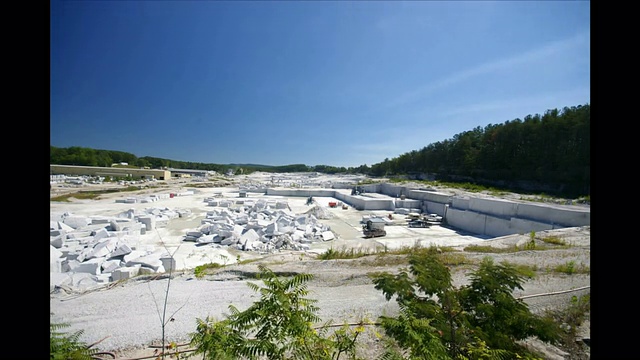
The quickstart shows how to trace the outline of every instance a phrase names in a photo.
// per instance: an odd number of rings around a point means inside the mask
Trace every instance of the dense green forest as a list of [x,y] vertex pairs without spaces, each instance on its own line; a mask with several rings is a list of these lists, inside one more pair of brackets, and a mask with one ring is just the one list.
[[542,192],[553,195],[576,197],[590,195],[590,104],[548,110],[543,114],[528,115],[523,119],[518,118],[501,124],[489,124],[483,128],[479,127],[456,135],[452,138],[430,144],[418,150],[414,150],[369,166],[365,164],[358,167],[338,167],[327,165],[310,166],[303,164],[272,166],[249,164],[210,164],[171,160],[145,156],[140,158],[126,152],[75,147],[64,148],[50,147],[50,164],[92,166],[110,166],[115,163],[125,162],[138,167],[195,169],[222,172],[242,170],[246,174],[254,171],[275,172],[288,172],[357,173],[377,177],[383,176],[387,177],[402,176],[417,179],[426,179],[453,182],[467,182],[521,191]]

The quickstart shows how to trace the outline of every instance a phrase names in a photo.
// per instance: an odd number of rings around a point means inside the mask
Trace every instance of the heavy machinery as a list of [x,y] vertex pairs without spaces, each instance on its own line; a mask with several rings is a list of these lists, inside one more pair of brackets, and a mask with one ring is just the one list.
[[363,233],[365,238],[381,237],[386,235],[386,231],[384,229],[384,224],[385,224],[384,220],[376,218],[368,219],[363,226]]
[[428,215],[424,216],[424,220],[425,220],[431,224],[441,224],[443,221],[443,217],[434,213],[435,214],[426,214]]
[[419,228],[426,228],[431,226],[431,222],[430,222],[425,219],[416,219],[408,222],[408,227]]

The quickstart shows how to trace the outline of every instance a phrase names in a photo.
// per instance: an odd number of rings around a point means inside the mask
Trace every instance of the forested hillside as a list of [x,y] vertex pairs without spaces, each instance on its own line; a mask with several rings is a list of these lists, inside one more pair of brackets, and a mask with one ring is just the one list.
[[445,181],[464,181],[517,189],[548,192],[554,194],[587,195],[590,191],[590,107],[588,104],[569,108],[548,110],[542,115],[528,115],[523,120],[517,119],[497,125],[491,124],[458,134],[451,139],[431,144],[419,150],[412,151],[391,159],[372,165],[369,174],[373,176],[409,174],[430,174],[432,178]]
[[62,148],[50,146],[50,164],[92,166],[110,166],[115,163],[125,162],[133,166],[157,168],[166,167],[217,171],[221,172],[236,171],[241,168],[244,173],[255,171],[280,172],[301,172],[314,171],[326,173],[359,173],[377,177],[405,176],[452,182],[467,182],[516,190],[538,192],[570,197],[586,196],[590,194],[590,104],[548,110],[542,115],[536,114],[498,124],[491,124],[458,134],[453,137],[369,166],[365,164],[349,168],[320,165],[310,166],[303,164],[276,166],[248,164],[210,164],[171,160],[146,156],[140,158],[127,152],[76,147]]

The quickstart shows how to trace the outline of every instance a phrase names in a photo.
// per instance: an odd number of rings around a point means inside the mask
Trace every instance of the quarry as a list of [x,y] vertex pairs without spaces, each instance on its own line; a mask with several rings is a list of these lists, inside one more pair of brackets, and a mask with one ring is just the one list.
[[[89,286],[131,277],[139,274],[191,269],[207,261],[231,263],[236,258],[256,256],[287,250],[320,252],[339,241],[345,246],[397,247],[419,242],[455,246],[459,240],[446,242],[443,232],[452,232],[468,243],[503,236],[590,225],[590,208],[583,206],[548,204],[479,196],[450,194],[436,189],[414,188],[386,183],[358,184],[359,177],[329,177],[316,174],[259,174],[243,177],[236,187],[212,188],[186,187],[183,181],[164,191],[152,192],[148,190],[136,195],[116,193],[101,200],[109,208],[100,214],[92,204],[93,214],[84,214],[78,209],[84,202],[52,203],[50,224],[51,288],[81,283]],[[420,229],[408,227],[408,214],[429,214],[442,218],[442,225]],[[370,220],[381,223],[385,236],[372,239],[362,233],[363,224]],[[244,252],[243,256],[231,256],[230,250]],[[72,278],[82,276],[82,281]],[[342,206],[332,207],[337,202]]]
[[[70,184],[60,176],[52,183],[51,196],[91,189],[139,186],[137,191],[103,193],[96,199],[75,199],[50,202],[50,291],[52,319],[71,323],[71,330],[82,329],[88,343],[107,337],[101,344],[108,350],[128,349],[127,355],[135,348],[146,354],[150,343],[157,341],[157,302],[166,289],[166,273],[173,276],[168,306],[176,312],[175,319],[167,329],[172,339],[186,341],[195,324],[195,318],[212,314],[221,317],[230,302],[242,308],[250,305],[252,297],[241,274],[264,262],[283,272],[311,272],[317,276],[310,286],[314,298],[318,298],[322,318],[340,321],[364,314],[373,317],[398,310],[366,279],[367,272],[399,270],[393,266],[380,267],[346,261],[321,261],[313,259],[329,250],[351,249],[372,252],[416,246],[435,246],[462,249],[470,245],[523,246],[534,234],[558,234],[576,247],[557,254],[548,252],[543,257],[527,251],[520,255],[496,254],[496,258],[545,267],[572,259],[578,264],[589,264],[589,245],[590,207],[565,200],[560,203],[545,203],[514,194],[498,196],[416,184],[394,184],[386,181],[374,182],[362,177],[318,174],[256,174],[231,176],[217,182],[196,177],[106,185],[79,181],[76,176]],[[526,300],[539,311],[574,294],[589,292],[589,274],[532,281],[517,295],[530,296],[545,292],[558,292],[553,300],[534,297]],[[213,263],[220,264],[225,270],[204,280],[196,280],[193,275],[196,267]],[[373,219],[384,227],[385,236],[366,238],[362,226]],[[425,227],[414,227],[408,225],[416,214],[436,216],[442,220]],[[454,276],[457,282],[464,283],[464,272]]]

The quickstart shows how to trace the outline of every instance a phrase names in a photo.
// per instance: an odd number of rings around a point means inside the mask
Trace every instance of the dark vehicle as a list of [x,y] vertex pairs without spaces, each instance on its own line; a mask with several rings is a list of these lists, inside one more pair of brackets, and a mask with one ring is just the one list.
[[381,219],[376,219],[374,220],[367,220],[366,224],[363,225],[363,233],[365,238],[379,237],[387,235],[384,229],[384,221]]
[[412,220],[408,222],[408,226],[410,227],[417,228],[425,228],[430,227],[432,223],[426,220],[422,219],[415,219],[417,220]]

